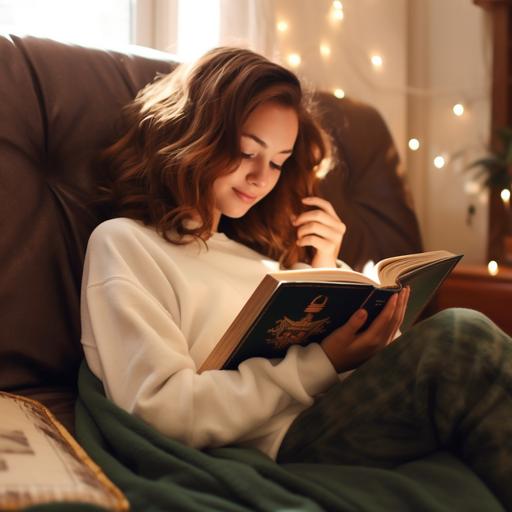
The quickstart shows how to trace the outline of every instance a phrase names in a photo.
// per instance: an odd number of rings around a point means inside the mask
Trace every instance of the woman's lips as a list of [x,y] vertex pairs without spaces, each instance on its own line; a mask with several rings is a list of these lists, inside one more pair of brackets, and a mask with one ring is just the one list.
[[247,203],[251,203],[255,201],[257,197],[258,196],[253,196],[245,193],[235,188],[233,188],[234,191],[239,198],[243,201]]

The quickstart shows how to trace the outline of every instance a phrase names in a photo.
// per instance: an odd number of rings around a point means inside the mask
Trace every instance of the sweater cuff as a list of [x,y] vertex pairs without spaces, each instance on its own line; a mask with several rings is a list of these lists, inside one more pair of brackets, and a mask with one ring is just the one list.
[[304,347],[298,347],[300,351],[298,359],[299,371],[300,378],[305,389],[310,396],[314,396],[327,390],[338,381],[338,375],[334,367],[321,347],[318,343],[311,343]]

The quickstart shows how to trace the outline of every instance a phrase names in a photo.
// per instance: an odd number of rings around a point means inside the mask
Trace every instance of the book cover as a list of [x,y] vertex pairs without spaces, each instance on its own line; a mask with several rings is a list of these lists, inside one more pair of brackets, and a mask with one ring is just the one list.
[[256,320],[240,340],[238,347],[228,358],[222,368],[235,370],[242,361],[251,357],[282,358],[290,346],[294,344],[304,345],[313,342],[319,342],[331,332],[345,323],[356,309],[362,306],[368,311],[368,325],[379,313],[396,289],[377,289],[370,285],[349,283],[334,283],[282,282]]

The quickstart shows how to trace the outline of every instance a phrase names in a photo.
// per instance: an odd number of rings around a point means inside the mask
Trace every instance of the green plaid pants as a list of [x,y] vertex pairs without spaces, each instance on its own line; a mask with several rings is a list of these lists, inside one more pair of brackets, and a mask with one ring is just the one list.
[[424,456],[438,450],[450,450],[464,461],[486,483],[508,510],[512,510],[512,339],[481,313],[464,309],[449,309],[419,323],[352,373],[346,380],[335,385],[295,419],[285,437],[278,454],[278,462],[310,462],[360,465],[389,468]]

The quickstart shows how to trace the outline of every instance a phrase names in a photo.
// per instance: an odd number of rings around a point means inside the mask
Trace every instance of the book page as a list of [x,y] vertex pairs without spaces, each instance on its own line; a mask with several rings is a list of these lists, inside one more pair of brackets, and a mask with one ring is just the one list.
[[75,501],[95,504],[114,510],[126,510],[128,504],[118,489],[114,487],[70,436],[64,428],[54,421],[43,406],[31,400],[0,392],[0,491],[0,509],[23,507],[31,504],[58,501]]
[[400,276],[412,270],[432,262],[439,261],[450,258],[456,255],[448,251],[441,250],[397,256],[384,259],[377,263],[376,268],[381,283],[385,286],[391,286],[395,284]]
[[269,273],[269,274],[279,281],[295,281],[318,282],[324,281],[327,282],[340,282],[370,284],[377,286],[380,284],[376,281],[358,272],[351,270],[332,268],[305,268],[307,269],[287,270]]

